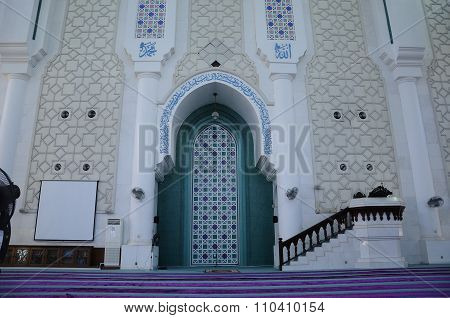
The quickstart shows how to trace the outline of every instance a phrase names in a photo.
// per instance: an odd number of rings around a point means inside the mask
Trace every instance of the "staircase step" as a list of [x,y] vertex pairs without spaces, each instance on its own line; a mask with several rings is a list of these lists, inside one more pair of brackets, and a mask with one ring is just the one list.
[[333,248],[335,248],[339,246],[340,246],[340,243],[339,239],[335,238],[333,239],[331,239],[329,243]]
[[322,244],[322,248],[324,249],[325,253],[327,253],[333,250],[333,246],[331,242],[327,242]]
[[321,256],[317,257],[315,264],[316,263],[318,265],[328,266],[329,260],[330,259],[326,256]]
[[313,252],[315,253],[316,257],[320,257],[325,255],[325,252],[323,247],[321,245],[320,247],[316,247]]
[[[343,269],[348,265],[340,265],[340,270],[311,271],[308,265],[287,266],[286,272],[279,272],[269,268],[263,271],[232,273],[206,273],[202,271],[194,272],[190,269],[185,271],[102,271],[94,269],[26,269],[3,268],[0,277],[0,297],[116,297],[150,298],[179,297],[185,298],[196,297],[243,297],[260,298],[291,297],[300,298],[313,297],[317,298],[326,297],[382,297],[386,298],[401,297],[450,297],[450,266],[440,267],[424,266],[419,268],[354,270]],[[327,265],[315,264],[315,270],[324,270]]]
[[309,261],[307,257],[303,256],[302,256],[300,257],[299,257],[297,261],[293,262],[291,262],[292,267],[293,266],[302,265],[309,265],[310,262]]
[[341,269],[349,269],[354,268],[356,260],[359,256],[359,249],[355,248],[354,243],[355,243],[354,238],[346,234],[340,234],[328,242],[324,242],[321,246],[316,247],[312,252],[307,252],[305,256],[299,257],[299,262],[291,262],[292,268],[287,269],[290,271],[293,269],[302,270],[327,270],[340,268]]
[[317,257],[315,253],[313,252],[307,252],[305,256],[309,261],[315,261]]
[[338,234],[338,238],[339,242],[343,243],[347,241],[348,239],[348,238],[346,234]]

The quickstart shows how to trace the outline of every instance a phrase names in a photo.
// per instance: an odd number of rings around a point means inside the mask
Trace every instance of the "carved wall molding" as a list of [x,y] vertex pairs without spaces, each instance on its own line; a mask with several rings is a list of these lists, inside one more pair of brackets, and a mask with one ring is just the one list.
[[315,56],[308,64],[306,76],[313,137],[314,168],[316,188],[316,210],[321,211],[337,211],[359,191],[365,192],[382,182],[395,193],[399,191],[390,121],[381,74],[374,62],[367,55],[358,0],[310,0],[310,6],[314,34]]
[[254,106],[259,118],[262,132],[263,149],[264,155],[270,155],[272,151],[271,123],[267,106],[260,95],[247,83],[234,75],[218,71],[212,71],[200,74],[191,78],[177,88],[173,94],[171,95],[163,109],[160,124],[160,154],[169,154],[170,144],[170,123],[173,112],[185,97],[196,89],[209,83],[222,83],[231,87],[240,93]]
[[97,211],[112,211],[114,207],[117,150],[123,89],[123,66],[115,52],[115,41],[119,0],[70,0],[68,3],[63,38],[59,54],[49,63],[43,76],[41,92],[38,108],[25,202],[25,211],[35,211],[38,207],[41,180],[99,180],[97,199]]

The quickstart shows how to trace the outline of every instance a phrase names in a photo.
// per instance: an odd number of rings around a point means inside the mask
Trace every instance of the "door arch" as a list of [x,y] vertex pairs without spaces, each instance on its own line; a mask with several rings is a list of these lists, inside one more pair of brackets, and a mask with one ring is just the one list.
[[[207,105],[193,112],[185,121],[179,130],[177,137],[177,147],[174,170],[158,187],[158,214],[160,222],[158,226],[160,237],[160,253],[159,262],[161,266],[252,266],[273,265],[274,226],[272,220],[273,215],[272,200],[272,184],[259,174],[255,166],[253,138],[249,127],[239,115],[224,105]],[[219,116],[212,116],[212,112],[218,112]],[[214,151],[216,154],[218,159],[214,159]]]

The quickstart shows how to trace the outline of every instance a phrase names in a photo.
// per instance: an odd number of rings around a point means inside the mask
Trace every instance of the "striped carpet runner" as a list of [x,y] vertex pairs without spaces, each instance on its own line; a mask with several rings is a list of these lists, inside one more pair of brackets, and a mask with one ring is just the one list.
[[0,297],[161,297],[311,297],[450,297],[450,267],[423,267],[421,268],[369,270],[352,270],[305,272],[275,272],[215,273],[185,272],[166,271],[152,272],[103,271],[98,270],[12,269],[2,269],[0,276]]

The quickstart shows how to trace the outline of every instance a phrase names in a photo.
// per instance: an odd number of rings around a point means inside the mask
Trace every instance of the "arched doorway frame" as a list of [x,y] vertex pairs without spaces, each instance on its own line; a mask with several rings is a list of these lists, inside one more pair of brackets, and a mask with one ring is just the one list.
[[[239,251],[240,267],[249,265],[248,258],[252,262],[259,257],[272,260],[265,265],[269,265],[273,259],[273,248],[275,230],[272,221],[273,211],[271,202],[265,202],[266,211],[264,215],[265,219],[264,227],[267,239],[264,252],[252,247],[257,245],[256,240],[264,236],[256,230],[258,233],[257,237],[250,237],[256,232],[249,229],[255,220],[255,209],[251,210],[250,201],[256,201],[258,189],[249,189],[251,183],[258,186],[258,182],[255,183],[255,179],[250,179],[245,173],[251,172],[257,175],[257,170],[254,166],[254,150],[252,136],[245,121],[240,115],[223,105],[207,105],[198,109],[188,116],[185,123],[181,127],[177,134],[177,147],[175,162],[175,174],[179,174],[180,182],[178,190],[172,191],[176,193],[180,192],[179,199],[181,203],[179,207],[180,213],[170,217],[182,218],[181,223],[173,227],[184,233],[179,238],[183,241],[179,257],[183,260],[178,266],[191,266],[191,261],[192,207],[192,159],[193,143],[197,135],[210,124],[217,123],[225,127],[233,136],[237,143],[238,151],[238,184],[240,220],[239,225]],[[164,233],[169,232],[166,224],[161,224],[162,237],[161,241],[168,239],[169,235],[164,239]],[[263,187],[267,193],[266,197],[272,198],[272,184]],[[211,115],[214,110],[218,110],[221,119],[217,122]],[[168,221],[169,216],[161,214],[160,218],[163,223]],[[160,204],[158,210],[162,213],[167,213],[167,209]],[[165,253],[166,246],[161,246],[161,253]],[[173,225],[177,223],[172,220]],[[243,135],[248,136],[243,139]],[[254,255],[259,253],[263,255]],[[172,249],[176,249],[176,245]]]
[[[258,158],[263,155],[269,157],[272,153],[272,140],[271,123],[266,101],[258,91],[249,84],[233,74],[221,71],[209,71],[195,75],[176,88],[173,93],[169,96],[160,115],[159,138],[159,152],[162,160],[167,155],[175,156],[175,146],[176,128],[173,124],[173,120],[178,108],[182,105],[184,100],[195,91],[209,84],[214,83],[227,86],[242,96],[246,101],[246,105],[241,105],[247,108],[236,112],[246,119],[248,123],[259,125],[259,135],[254,139],[257,144],[255,156]],[[242,113],[244,111],[248,113],[256,120],[251,120]]]

